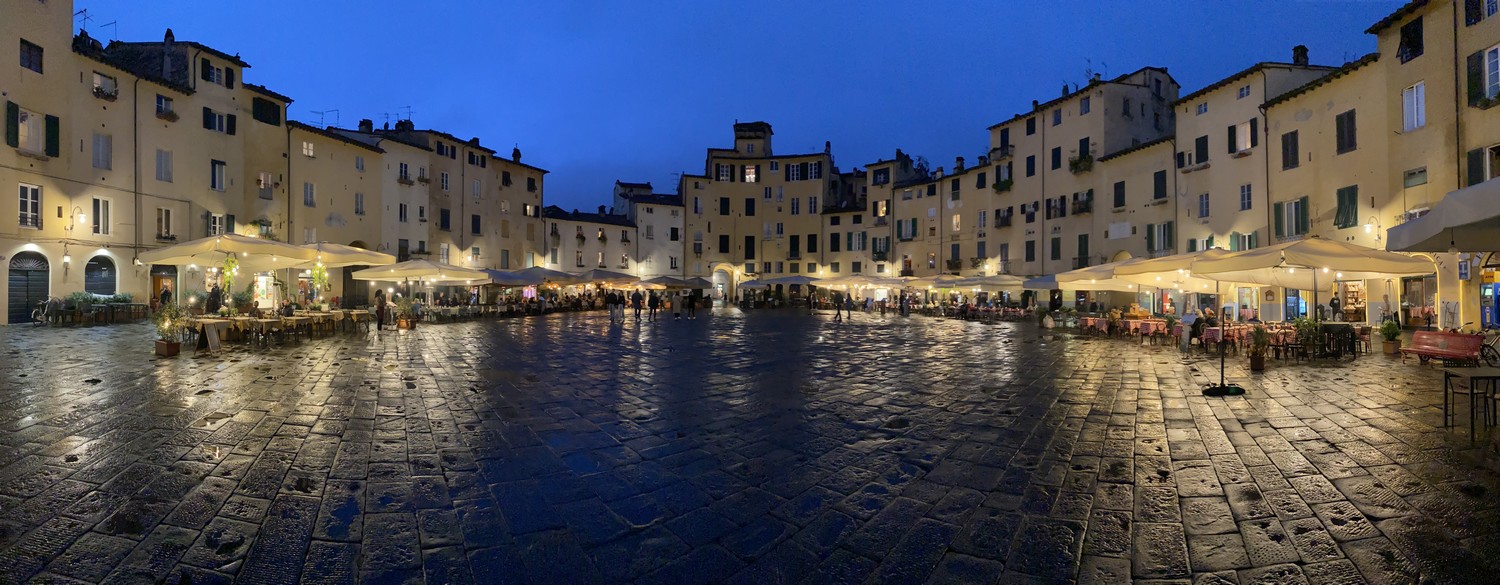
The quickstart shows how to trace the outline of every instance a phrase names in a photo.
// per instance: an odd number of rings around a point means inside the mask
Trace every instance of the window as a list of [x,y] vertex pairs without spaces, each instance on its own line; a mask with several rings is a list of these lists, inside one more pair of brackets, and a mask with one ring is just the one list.
[[778,238],[784,235],[784,226],[783,222],[777,222],[775,225],[775,233]]
[[1425,126],[1425,85],[1422,81],[1402,91],[1403,115],[1403,131],[1409,132]]
[[956,178],[950,181],[950,201],[956,201],[960,199],[960,180]]
[[1245,184],[1240,186],[1240,211],[1248,210],[1252,209],[1252,184]]
[[583,254],[582,250],[577,250],[579,251],[575,251],[575,263],[577,267],[581,267],[585,266],[583,258]]
[[[977,227],[982,229],[987,227],[988,219],[988,212],[984,210],[978,211],[977,220]],[[983,236],[982,232],[980,235]]]
[[92,206],[93,212],[90,218],[92,221],[92,233],[95,235],[110,235],[111,231],[111,222],[112,216],[111,211],[112,203],[111,199],[94,197]]
[[1337,194],[1337,208],[1334,222],[1336,228],[1343,229],[1354,227],[1358,221],[1358,185],[1352,185],[1338,189]]
[[1126,205],[1126,186],[1124,181],[1119,181],[1114,184],[1113,205],[1114,208],[1124,208]]
[[107,134],[93,133],[92,164],[93,168],[108,170],[112,168],[112,135]]
[[833,215],[829,217],[829,226],[836,226],[841,225],[841,216]]
[[204,129],[231,135],[235,135],[235,123],[236,117],[231,114],[225,114],[217,112],[205,107],[203,110],[203,125]]
[[1232,154],[1253,148],[1258,145],[1258,118],[1253,118],[1249,121],[1228,127],[1228,152]]
[[509,171],[502,171],[502,187],[508,187],[512,185],[512,180],[511,175]]
[[1051,164],[1050,169],[1055,170],[1060,169],[1062,160],[1060,147],[1054,147],[1051,152]]
[[274,126],[281,126],[282,106],[274,102],[258,97],[252,98],[252,118],[262,123]]
[[357,215],[365,215],[364,194],[362,193],[356,192],[354,195],[354,213]]
[[1089,113],[1091,104],[1090,97],[1086,96],[1080,100],[1079,111],[1080,115],[1084,115]]
[[[304,141],[302,144],[302,153],[305,157],[314,158],[314,144],[309,141]],[[403,170],[406,167],[405,163],[402,163]],[[403,177],[405,176],[403,172]]]
[[1035,155],[1029,155],[1026,159],[1026,176],[1031,177],[1035,175],[1036,165],[1036,159]]
[[172,163],[172,151],[166,150],[156,149],[156,180],[164,182],[173,182]]
[[527,192],[537,192],[538,188],[537,181],[535,177],[527,177]]
[[[316,228],[307,227],[309,228],[303,228],[304,232],[304,244],[317,243]],[[418,248],[419,250],[423,249],[424,242],[419,242]]]
[[1208,104],[1205,102],[1196,105],[1195,111],[1195,115],[1202,115],[1207,113],[1208,109]]
[[806,240],[808,253],[818,253],[818,238],[816,234],[809,234]]
[[757,182],[759,165],[746,165],[742,167],[743,169],[743,182],[752,183]]
[[715,163],[717,180],[723,182],[730,182],[732,179],[733,165],[721,164]]
[[480,199],[482,191],[481,180],[475,179],[471,181],[471,195],[475,200]]
[[800,198],[794,198],[791,200],[790,213],[792,215],[800,215],[801,206],[801,202]]
[[19,226],[40,229],[41,225],[40,203],[41,197],[41,188],[35,185],[19,184]]
[[1204,135],[1195,139],[1194,146],[1194,160],[1188,164],[1200,164],[1208,162],[1209,158],[1208,143],[1208,136]]
[[1306,234],[1309,230],[1309,197],[1304,196],[1297,200],[1273,204],[1274,235],[1279,238],[1296,236]]
[[1336,118],[1336,137],[1337,153],[1342,154],[1355,150],[1357,146],[1356,133],[1355,110],[1350,110],[1340,114]]
[[1244,85],[1239,88],[1237,92],[1237,99],[1244,99],[1250,95],[1250,85]]
[[357,171],[362,172],[365,170],[365,161],[363,156],[355,156],[355,167]]
[[957,232],[961,230],[961,214],[954,214],[952,217],[952,231]]
[[1061,124],[1062,118],[1062,113],[1060,109],[1052,111],[1052,126],[1057,126]]
[[408,221],[408,204],[404,203],[400,203],[398,206],[398,221],[403,223]]
[[680,228],[676,227],[669,227],[669,241],[680,241]]
[[309,207],[315,207],[315,187],[313,183],[309,182],[304,182],[304,206]]
[[1428,183],[1427,171],[1426,167],[1422,167],[1415,169],[1405,171],[1403,175],[1403,186],[1407,188],[1419,186]]
[[745,217],[755,217],[755,206],[756,202],[754,198],[745,198]]
[[1025,242],[1025,251],[1024,256],[1025,262],[1035,262],[1035,240],[1029,240]]
[[1198,218],[1205,218],[1209,216],[1210,212],[1210,199],[1208,193],[1204,193],[1199,195],[1198,204]]
[[168,208],[157,208],[156,212],[156,234],[158,238],[164,238],[174,235],[172,227],[172,210]]
[[441,208],[439,211],[439,229],[443,231],[451,231],[451,210],[446,208]]
[[207,235],[212,236],[228,233],[233,231],[228,225],[228,218],[231,217],[220,214],[210,214],[208,218]]
[[678,268],[678,257],[674,256],[669,256],[669,268],[674,270]]
[[883,185],[890,182],[890,168],[882,168],[880,169],[876,169],[872,174],[872,185]]
[[21,38],[19,47],[20,57],[19,63],[21,67],[28,69],[40,74],[43,73],[43,49],[39,46]]
[[[1175,248],[1174,232],[1175,222],[1170,221],[1160,224],[1147,224],[1145,231],[1148,252],[1153,252],[1165,250],[1170,250]],[[1190,247],[1190,251],[1195,251]]]
[[747,259],[754,259],[756,256],[755,239],[753,235],[744,236],[744,257]]
[[1036,117],[1031,117],[1026,120],[1026,135],[1030,136],[1031,135],[1035,134],[1036,128]]
[[1060,260],[1062,256],[1061,243],[1061,237],[1052,237],[1050,243],[1050,260]]
[[649,224],[643,227],[645,227],[644,239],[654,239],[654,226]]
[[718,242],[718,252],[722,254],[728,254],[730,245],[730,235],[720,235]]
[[118,88],[116,79],[111,76],[94,71],[92,90],[94,95],[98,97],[112,98],[118,96]]
[[173,99],[160,94],[156,94],[156,114],[159,116],[165,116],[173,112]]
[[450,249],[450,244],[446,243],[439,243],[439,262],[445,264],[449,263]]
[[1423,43],[1422,18],[1419,16],[1401,27],[1397,55],[1400,62],[1405,63],[1422,55],[1424,50]]
[[223,86],[230,89],[234,88],[234,70],[227,67],[219,67],[213,66],[210,60],[206,58],[201,58],[200,75],[202,80]]
[[217,160],[211,160],[210,189],[223,192],[226,188],[226,162]]
[[482,235],[481,224],[481,216],[477,214],[471,214],[471,233],[474,235]]
[[1167,175],[1165,170],[1155,172],[1153,176],[1153,200],[1162,200],[1167,198]]
[[1298,135],[1297,131],[1293,131],[1282,134],[1282,148],[1283,170],[1287,170],[1299,167],[1300,160],[1298,144]]

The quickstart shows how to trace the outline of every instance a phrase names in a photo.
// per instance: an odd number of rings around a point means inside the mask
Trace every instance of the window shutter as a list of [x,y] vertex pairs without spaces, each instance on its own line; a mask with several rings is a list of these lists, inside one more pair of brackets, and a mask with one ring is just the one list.
[[756,177],[756,182],[763,182],[764,180],[761,174],[761,165],[753,165],[754,173]]
[[1197,239],[1190,239],[1187,243],[1187,252],[1191,253],[1197,251]]
[[201,58],[200,75],[201,79],[208,81],[212,81],[212,68],[210,60],[207,58]]
[[1259,247],[1258,238],[1258,231],[1249,234],[1249,249],[1254,249]]
[[1484,148],[1471,150],[1467,154],[1467,176],[1468,180],[1467,184],[1471,186],[1485,181],[1484,156]]
[[236,135],[237,119],[236,115],[230,114],[226,116],[226,131],[228,135]]
[[215,127],[214,120],[214,115],[211,109],[204,106],[202,116],[203,128],[213,130]]
[[1195,163],[1200,164],[1209,161],[1209,154],[1208,137],[1205,135],[1197,138],[1195,142],[1196,158]]
[[799,163],[799,172],[802,180],[807,180],[809,177],[809,163]]
[[235,72],[233,68],[226,67],[224,70],[225,87],[232,90],[235,86]]
[[1250,145],[1252,148],[1258,146],[1258,118],[1253,118],[1249,121]]
[[1176,167],[1180,169],[1185,166],[1185,152],[1176,152]]
[[46,141],[45,148],[47,157],[56,157],[60,156],[60,120],[57,116],[47,115],[45,118],[45,135]]
[[1174,247],[1175,237],[1175,221],[1176,220],[1165,222],[1165,228],[1163,236],[1165,241],[1161,243],[1163,248],[1170,249]]
[[1277,201],[1273,206],[1274,236],[1277,238],[1284,238],[1285,232],[1283,210],[1284,208],[1283,203]]
[[1211,249],[1215,247],[1215,237],[1211,236],[1206,239],[1205,245],[1205,249]]
[[1237,135],[1237,125],[1229,125],[1227,129],[1228,145],[1227,153],[1236,153]]
[[1300,212],[1297,217],[1299,230],[1299,234],[1305,234],[1309,232],[1310,226],[1310,202],[1308,196],[1303,196],[1300,200]]
[[1465,16],[1465,26],[1471,26],[1478,23],[1483,19],[1482,4],[1482,0],[1464,0]]
[[5,140],[7,145],[11,147],[19,147],[19,105],[13,102],[7,101],[5,115],[6,124],[5,131]]
[[1231,235],[1230,247],[1230,251],[1240,251],[1239,242],[1240,236],[1239,232],[1232,232]]
[[1146,246],[1148,252],[1154,252],[1156,249],[1155,234],[1155,224],[1146,224]]
[[236,233],[235,216],[232,214],[227,214],[225,217],[225,229],[226,233]]
[[212,214],[209,212],[204,212],[203,215],[205,230],[205,237],[210,237],[214,235],[212,232]]

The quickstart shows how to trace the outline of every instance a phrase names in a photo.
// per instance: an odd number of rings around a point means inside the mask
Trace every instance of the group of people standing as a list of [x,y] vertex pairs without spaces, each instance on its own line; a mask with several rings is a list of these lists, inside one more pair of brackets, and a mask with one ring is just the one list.
[[637,321],[641,320],[643,309],[647,314],[647,320],[655,322],[659,310],[664,314],[666,310],[672,310],[674,320],[682,320],[684,307],[688,319],[696,319],[696,310],[700,300],[691,294],[678,291],[659,294],[655,291],[647,291],[644,295],[639,289],[627,295],[624,291],[610,290],[605,296],[606,305],[609,310],[611,324],[625,323],[625,309],[627,305],[634,309],[634,316]]

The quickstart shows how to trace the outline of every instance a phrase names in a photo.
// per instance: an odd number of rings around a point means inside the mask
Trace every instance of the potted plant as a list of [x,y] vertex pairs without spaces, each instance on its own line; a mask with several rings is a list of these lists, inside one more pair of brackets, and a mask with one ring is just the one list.
[[1299,317],[1293,321],[1297,343],[1301,346],[1299,353],[1304,356],[1311,356],[1313,348],[1319,347],[1320,330],[1319,323],[1314,319],[1306,317]]
[[177,304],[169,302],[161,306],[152,316],[152,320],[159,338],[155,342],[155,354],[162,357],[174,357],[180,353],[181,340],[185,314]]
[[1259,372],[1264,371],[1266,354],[1270,347],[1271,339],[1269,331],[1262,325],[1257,325],[1251,330],[1247,352],[1249,356],[1250,368],[1251,372]]
[[230,294],[231,306],[239,313],[251,313],[255,307],[254,302],[253,282],[244,287],[246,288],[240,292]]
[[395,306],[394,315],[399,329],[415,329],[416,325],[414,306],[414,302],[412,298],[403,296],[394,301]]
[[182,301],[187,307],[186,312],[191,315],[199,315],[203,314],[207,298],[206,293],[197,290],[187,292],[182,295]]
[[1400,336],[1402,331],[1400,325],[1393,321],[1388,320],[1381,324],[1378,331],[1383,339],[1383,353],[1390,355],[1394,355],[1398,353],[1401,347],[1401,343]]

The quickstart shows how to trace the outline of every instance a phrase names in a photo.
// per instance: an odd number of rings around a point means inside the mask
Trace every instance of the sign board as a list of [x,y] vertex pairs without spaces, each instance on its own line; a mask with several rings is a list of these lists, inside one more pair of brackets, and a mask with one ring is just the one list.
[[1471,276],[1470,263],[1466,260],[1460,260],[1458,263],[1458,277],[1460,281],[1469,281]]

